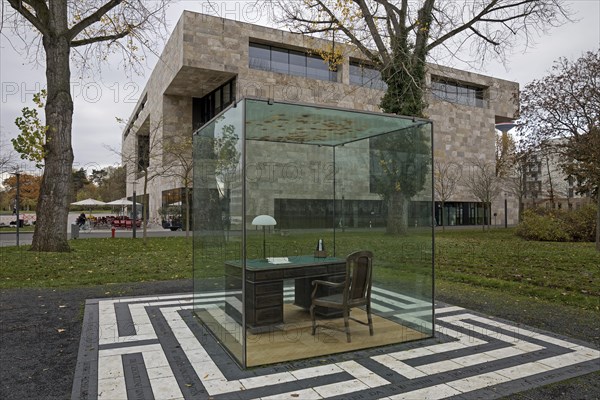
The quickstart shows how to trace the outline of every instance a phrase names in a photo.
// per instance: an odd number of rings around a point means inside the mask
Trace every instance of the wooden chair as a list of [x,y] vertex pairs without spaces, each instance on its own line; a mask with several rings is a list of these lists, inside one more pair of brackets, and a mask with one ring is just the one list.
[[[370,251],[357,251],[347,256],[346,263],[346,274],[344,282],[332,282],[320,280],[314,280],[312,283],[314,287],[311,297],[311,302],[310,311],[312,322],[312,336],[316,333],[315,307],[324,307],[342,310],[344,320],[347,343],[351,342],[351,337],[349,327],[349,319],[362,324],[369,326],[369,332],[372,337],[373,333],[373,327],[371,313],[371,306],[372,268],[373,253]],[[365,306],[368,321],[366,322],[350,317],[350,309]],[[342,293],[330,295],[316,298],[319,286],[323,286],[331,288],[344,288]]]

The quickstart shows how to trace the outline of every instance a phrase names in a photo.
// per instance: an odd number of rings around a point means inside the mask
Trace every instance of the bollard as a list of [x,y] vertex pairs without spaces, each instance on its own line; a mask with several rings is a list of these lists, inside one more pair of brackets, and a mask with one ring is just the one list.
[[111,228],[111,238],[115,238],[115,233],[116,229],[114,228],[115,227]]

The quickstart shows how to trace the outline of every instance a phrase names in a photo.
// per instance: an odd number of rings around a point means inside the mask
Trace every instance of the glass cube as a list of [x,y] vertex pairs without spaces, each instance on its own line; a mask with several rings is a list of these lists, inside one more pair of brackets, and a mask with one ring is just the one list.
[[[194,312],[200,321],[241,366],[248,367],[315,357],[433,337],[433,253],[432,123],[427,120],[384,114],[246,98],[229,107],[194,134],[194,176],[193,203],[194,241]],[[313,297],[341,296],[341,289],[334,284],[346,281],[346,256],[358,250],[370,250],[373,254],[372,284],[370,298],[373,334],[368,327],[356,321],[367,322],[366,307],[351,308],[347,335],[342,311],[334,308],[314,307],[318,327],[313,335],[310,309]],[[333,282],[331,288],[313,284],[315,280]]]

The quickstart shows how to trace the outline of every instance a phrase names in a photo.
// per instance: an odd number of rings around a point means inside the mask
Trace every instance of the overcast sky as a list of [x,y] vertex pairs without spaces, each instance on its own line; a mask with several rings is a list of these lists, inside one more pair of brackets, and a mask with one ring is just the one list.
[[[151,65],[144,76],[127,78],[124,73],[108,64],[99,78],[79,80],[77,70],[72,70],[72,85],[75,105],[73,127],[73,144],[76,168],[83,167],[87,169],[120,164],[119,157],[104,147],[120,148],[121,128],[117,123],[115,117],[128,118],[150,74]],[[597,50],[600,46],[600,0],[575,0],[570,2],[572,10],[576,13],[573,17],[577,21],[552,30],[549,35],[539,38],[537,45],[526,52],[517,52],[510,57],[505,66],[491,63],[476,72],[518,82],[523,86],[534,79],[540,78],[547,74],[554,61],[560,57],[575,59],[584,52]],[[24,106],[32,106],[32,94],[45,87],[45,72],[43,67],[27,64],[22,56],[13,50],[3,34],[0,38],[0,79],[1,83],[0,122],[2,137],[0,145],[7,145],[7,140],[18,134],[14,121]],[[249,11],[244,1],[213,1],[217,6],[217,11],[222,17],[241,20],[245,22],[267,24],[269,19],[259,19]],[[169,24],[172,28],[184,9],[206,12],[207,2],[189,0],[173,4],[168,13]]]

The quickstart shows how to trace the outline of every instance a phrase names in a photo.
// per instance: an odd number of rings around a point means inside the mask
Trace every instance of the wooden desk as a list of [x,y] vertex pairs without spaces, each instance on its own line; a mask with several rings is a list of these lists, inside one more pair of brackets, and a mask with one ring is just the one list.
[[[273,264],[263,260],[246,260],[246,299],[245,303],[246,321],[248,328],[257,331],[263,328],[283,323],[283,281],[290,278],[295,280],[295,304],[306,309],[311,306],[312,279],[343,280],[346,270],[346,260],[335,257],[317,258],[310,256],[294,256],[288,257],[289,263],[281,264]],[[228,289],[241,290],[242,286],[242,260],[226,261],[226,284]],[[226,302],[226,313],[235,319],[239,324],[242,320],[241,311]],[[332,313],[328,310],[319,310],[319,314],[327,316],[338,316],[339,312]],[[328,288],[323,287],[319,295],[327,295],[332,293],[325,292]],[[241,301],[241,295],[237,298]]]

